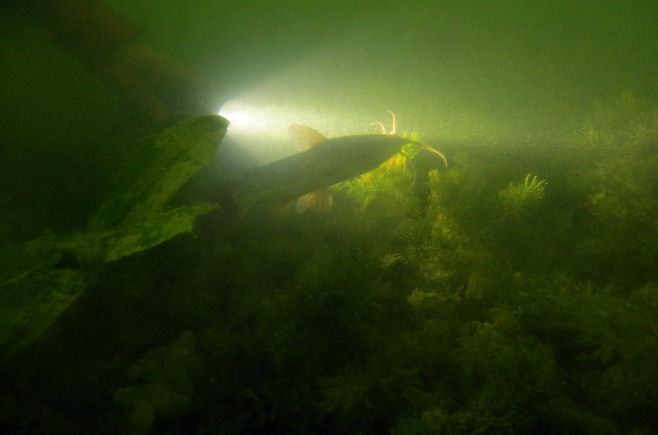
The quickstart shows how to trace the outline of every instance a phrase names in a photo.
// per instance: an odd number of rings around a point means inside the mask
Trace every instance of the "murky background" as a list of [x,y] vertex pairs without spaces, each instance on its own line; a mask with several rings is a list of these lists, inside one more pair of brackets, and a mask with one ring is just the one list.
[[[0,424],[15,433],[137,433],[653,433],[658,430],[655,374],[658,238],[658,7],[653,0],[611,1],[260,1],[34,0],[0,5],[0,271],[0,312],[30,324],[52,317],[29,344],[3,357],[0,375],[14,380],[0,389]],[[131,234],[115,233],[127,253],[75,256],[97,243],[108,250],[107,234],[84,238],[107,197],[121,198],[113,184],[117,172],[161,132],[186,118],[219,113],[232,123],[217,153],[167,207],[194,205],[199,198],[220,202],[220,210],[198,217],[194,231],[164,229],[171,222],[146,220],[149,229],[131,225],[159,242],[133,250]],[[301,151],[288,137],[289,124],[309,125],[328,138],[379,132],[378,122],[390,129],[394,111],[397,130],[445,153],[448,163],[416,151],[392,159],[375,171],[333,187],[333,209],[300,215],[288,204],[248,204],[232,199],[228,183],[246,168],[264,165]],[[62,307],[43,295],[56,286],[87,289]],[[39,310],[6,308],[34,290]],[[47,239],[67,248],[44,260]],[[0,332],[2,346],[17,338],[8,329]],[[159,226],[173,236],[154,235]]]

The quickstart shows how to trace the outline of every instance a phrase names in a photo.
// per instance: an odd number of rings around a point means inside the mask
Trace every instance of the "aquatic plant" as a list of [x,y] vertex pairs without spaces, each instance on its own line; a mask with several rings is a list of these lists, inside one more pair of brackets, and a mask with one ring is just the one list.
[[211,158],[226,132],[227,120],[217,116],[206,116],[183,121],[151,139],[120,169],[115,186],[98,210],[89,220],[86,231],[65,235],[46,235],[16,248],[12,247],[0,254],[0,260],[6,260],[0,280],[0,354],[10,352],[37,339],[52,323],[85,289],[93,274],[94,267],[153,247],[181,233],[191,231],[196,217],[217,209],[217,205],[205,204],[163,210],[165,205],[182,185]]
[[[202,237],[173,239],[167,244],[114,266],[54,333],[42,353],[27,353],[25,359],[41,361],[54,346],[62,350],[57,362],[44,363],[49,377],[64,370],[58,364],[84,369],[88,382],[75,369],[52,391],[69,390],[72,378],[83,387],[128,372],[129,378],[115,382],[111,393],[98,393],[98,404],[121,404],[123,414],[109,406],[85,407],[83,418],[75,414],[87,392],[72,393],[71,405],[60,413],[88,421],[87,433],[97,430],[98,421],[113,421],[121,429],[200,433],[382,433],[405,434],[440,433],[656,433],[658,339],[655,211],[658,164],[650,142],[617,135],[613,146],[600,148],[579,141],[531,149],[502,144],[496,149],[463,146],[454,151],[449,170],[423,163],[422,154],[411,156],[416,168],[416,181],[401,157],[390,160],[372,172],[334,187],[335,207],[323,214],[283,214],[258,205],[244,212],[231,235],[219,234],[216,221],[194,230]],[[85,366],[73,340],[84,328],[89,348],[103,355]],[[174,344],[149,351],[152,342]],[[112,313],[93,326],[100,311]],[[177,331],[191,330],[174,340]]]
[[578,183],[581,187],[589,226],[575,245],[579,256],[579,266],[595,280],[603,279],[625,287],[641,286],[658,277],[655,266],[658,259],[658,228],[655,217],[658,213],[658,154],[656,148],[658,133],[658,110],[646,104],[640,97],[625,93],[617,99],[597,105],[590,126],[591,132],[582,141],[587,152],[596,152],[597,158],[589,165],[581,169]]
[[395,154],[388,160],[375,169],[351,180],[338,184],[335,188],[347,194],[361,210],[373,206],[375,201],[385,206],[397,208],[406,208],[413,199],[413,186],[415,179],[415,173],[409,162],[415,157],[417,150],[414,146],[405,145],[403,149],[404,153]]
[[118,389],[114,394],[115,401],[123,405],[127,412],[127,418],[131,433],[140,434],[149,434],[156,419],[163,416],[174,415],[183,411],[190,405],[190,397],[193,392],[194,386],[187,374],[198,364],[198,356],[195,351],[196,340],[193,334],[189,331],[181,333],[175,343],[170,346],[156,349],[151,351],[132,365],[129,370],[129,375],[139,383]]
[[519,214],[537,205],[544,197],[547,180],[538,179],[536,175],[528,173],[523,182],[516,184],[510,183],[508,187],[499,192],[499,198],[506,214]]

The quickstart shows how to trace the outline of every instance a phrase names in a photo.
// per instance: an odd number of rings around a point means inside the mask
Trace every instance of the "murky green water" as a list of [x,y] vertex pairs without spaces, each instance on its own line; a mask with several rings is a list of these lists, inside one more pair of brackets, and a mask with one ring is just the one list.
[[0,231],[0,426],[6,433],[355,433],[432,434],[511,433],[658,433],[658,366],[658,7],[651,2],[437,1],[403,2],[194,2],[37,0],[5,3],[0,9],[1,98]]

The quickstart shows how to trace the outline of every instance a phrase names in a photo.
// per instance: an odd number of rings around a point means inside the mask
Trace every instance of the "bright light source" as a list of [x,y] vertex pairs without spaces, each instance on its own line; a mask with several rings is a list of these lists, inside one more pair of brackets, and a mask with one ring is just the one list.
[[252,117],[246,112],[232,112],[220,111],[219,114],[230,121],[231,125],[236,126],[234,127],[242,128],[247,126],[254,121]]
[[296,123],[303,123],[303,117],[292,109],[281,104],[275,104],[264,101],[254,101],[244,98],[238,98],[227,102],[219,109],[219,114],[230,121],[228,136],[256,160],[262,163],[277,159],[296,152],[301,151],[289,142],[287,131],[288,125]]
[[256,103],[239,99],[229,101],[223,105],[219,112],[220,115],[228,119],[231,123],[230,133],[234,136],[267,136],[271,138],[284,137],[288,124],[294,122],[290,113],[287,113],[279,108],[268,106],[262,103]]

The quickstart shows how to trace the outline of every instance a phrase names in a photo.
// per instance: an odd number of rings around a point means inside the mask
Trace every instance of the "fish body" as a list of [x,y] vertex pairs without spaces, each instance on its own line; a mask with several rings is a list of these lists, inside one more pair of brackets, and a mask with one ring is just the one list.
[[410,141],[399,136],[384,134],[367,134],[330,138],[324,138],[305,151],[290,156],[265,165],[248,169],[233,184],[239,196],[249,201],[283,201],[295,199],[305,194],[325,188],[334,184],[373,170],[400,151],[401,147]]

